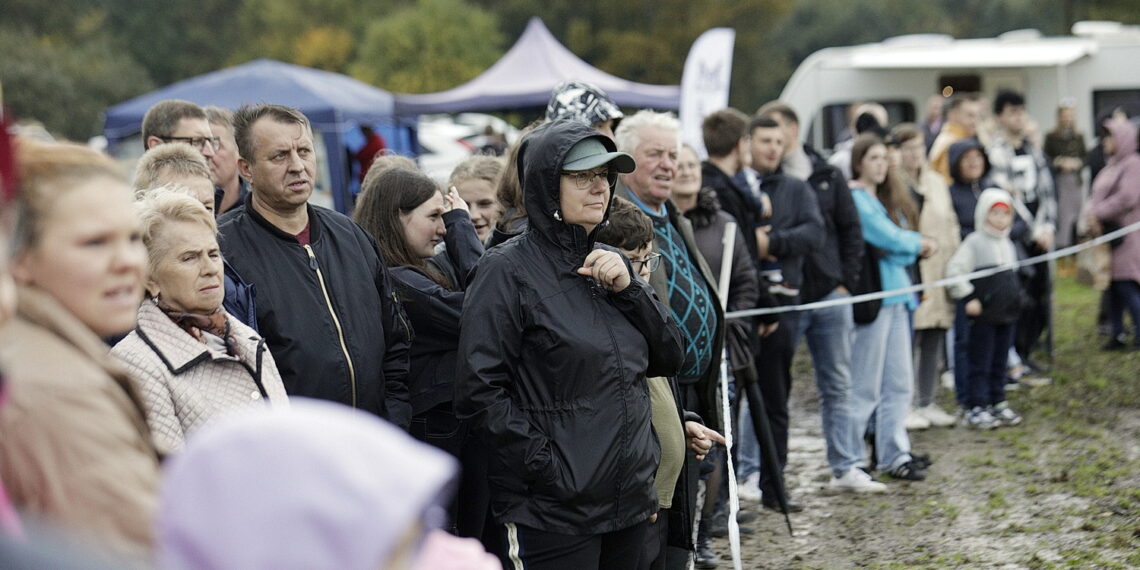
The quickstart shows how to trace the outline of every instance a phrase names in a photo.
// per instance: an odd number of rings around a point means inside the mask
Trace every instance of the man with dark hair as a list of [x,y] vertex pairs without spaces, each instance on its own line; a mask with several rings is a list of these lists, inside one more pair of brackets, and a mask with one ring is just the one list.
[[170,99],[155,103],[144,116],[142,124],[142,136],[145,149],[150,149],[158,145],[171,142],[183,142],[189,144],[203,154],[210,166],[212,178],[216,178],[218,168],[214,161],[215,154],[220,145],[220,141],[213,133],[204,110],[196,104],[184,100]]
[[219,226],[220,244],[227,259],[257,290],[257,321],[290,394],[334,401],[372,412],[407,429],[411,413],[406,382],[409,344],[412,333],[375,242],[350,219],[338,213],[308,204],[318,166],[308,119],[296,109],[274,105],[244,106],[235,116],[234,124],[241,174],[252,187],[242,206],[221,218]]
[[219,142],[212,162],[215,169],[215,214],[219,216],[240,204],[249,191],[247,182],[240,177],[238,170],[238,153],[233,128],[233,114],[230,110],[214,106],[209,106],[204,108],[211,130]]
[[[986,153],[991,166],[990,175],[993,182],[1011,194],[1014,200],[1015,220],[1009,237],[1031,256],[1048,252],[1053,246],[1057,215],[1057,200],[1048,160],[1042,151],[1029,139],[1024,97],[1016,92],[1004,90],[995,95],[993,111],[998,127]],[[1047,266],[1038,265],[1023,285],[1029,302],[1024,306],[1016,326],[1015,347],[1023,362],[1027,362],[1048,322],[1051,281]]]
[[949,150],[950,146],[959,141],[977,135],[977,125],[981,110],[979,101],[972,95],[967,94],[953,96],[945,105],[945,116],[941,130],[931,146],[928,157],[932,169],[940,173],[949,185],[953,182],[950,171]]
[[[814,193],[803,181],[779,173],[785,146],[784,133],[779,124],[769,118],[757,117],[749,123],[751,168],[743,170],[734,178],[737,184],[757,194],[762,191],[769,195],[772,203],[772,217],[769,225],[756,227],[751,230],[753,257],[760,259],[773,257],[780,262],[786,287],[793,290],[801,288],[804,260],[823,243],[823,225]],[[786,465],[789,421],[788,401],[791,385],[791,368],[799,317],[794,311],[780,314],[776,330],[762,341],[756,360],[758,383],[773,433],[776,451],[781,469]],[[763,470],[759,480],[763,507],[775,510],[779,508],[775,475]],[[795,295],[786,296],[786,303],[795,305],[800,297]],[[795,511],[803,509],[799,504],[789,501],[789,509]],[[732,216],[739,214],[725,208]],[[743,210],[739,215],[750,215]]]
[[[859,217],[845,177],[812,148],[799,142],[799,123],[793,111],[782,103],[775,101],[761,107],[760,116],[772,119],[781,127],[788,141],[782,160],[784,167],[791,162],[806,164],[807,168],[798,170],[814,191],[823,224],[823,244],[808,256],[804,264],[801,297],[803,303],[846,298],[858,278],[864,253],[864,245]],[[850,411],[852,337],[855,325],[850,304],[800,312],[799,329],[794,345],[798,346],[800,337],[806,337],[820,397],[820,409],[828,463],[833,475],[830,485],[833,490],[860,492],[877,492],[885,490],[885,485],[874,481],[856,467],[862,451],[851,447],[862,438],[854,434]]]

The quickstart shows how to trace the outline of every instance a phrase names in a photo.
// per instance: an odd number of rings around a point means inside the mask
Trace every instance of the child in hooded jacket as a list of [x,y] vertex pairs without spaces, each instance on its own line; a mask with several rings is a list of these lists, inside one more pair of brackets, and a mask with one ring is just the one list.
[[979,429],[990,429],[1004,425],[1015,425],[1021,422],[1021,417],[1009,407],[1005,397],[1005,381],[1007,353],[1013,341],[1014,328],[1020,311],[1021,285],[1016,271],[1012,265],[1017,259],[1015,247],[1009,236],[1013,221],[1013,201],[1008,192],[991,187],[980,194],[974,212],[974,232],[966,236],[947,264],[946,277],[956,277],[987,268],[1007,267],[997,273],[948,286],[950,293],[963,308],[968,322],[966,357],[969,369],[963,393],[959,397],[964,400],[966,413],[963,419],[967,426]]

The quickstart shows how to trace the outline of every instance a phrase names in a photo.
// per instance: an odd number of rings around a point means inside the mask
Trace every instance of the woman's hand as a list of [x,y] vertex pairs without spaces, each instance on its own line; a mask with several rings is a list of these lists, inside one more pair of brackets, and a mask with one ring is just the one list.
[[983,308],[982,303],[977,299],[972,299],[966,303],[965,310],[966,315],[972,317],[981,315]]
[[631,279],[630,273],[621,255],[615,252],[602,249],[595,249],[588,254],[582,266],[577,269],[577,273],[584,276],[592,277],[604,288],[614,293],[622,291],[629,286]]
[[444,198],[449,206],[449,210],[454,209],[458,209],[470,214],[469,206],[460,195],[456,187],[451,186]]
[[702,460],[712,448],[715,443],[725,444],[727,442],[722,435],[715,431],[695,421],[685,421],[685,430],[689,449],[694,453],[698,461]]
[[924,259],[934,255],[938,250],[938,243],[932,239],[925,236],[922,236],[919,256]]

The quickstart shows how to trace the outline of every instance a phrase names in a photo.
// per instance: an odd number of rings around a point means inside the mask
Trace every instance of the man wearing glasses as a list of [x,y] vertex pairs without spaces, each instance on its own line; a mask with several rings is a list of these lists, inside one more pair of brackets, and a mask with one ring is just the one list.
[[157,103],[149,109],[144,117],[142,125],[142,137],[147,150],[159,145],[172,142],[182,142],[190,145],[200,152],[206,158],[210,168],[213,184],[219,185],[215,155],[220,145],[220,140],[213,133],[204,110],[196,104],[183,100],[171,99]]

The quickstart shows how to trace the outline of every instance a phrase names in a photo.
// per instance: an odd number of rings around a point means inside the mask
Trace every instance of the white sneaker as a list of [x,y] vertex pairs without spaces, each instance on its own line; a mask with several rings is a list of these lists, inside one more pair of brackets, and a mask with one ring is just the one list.
[[943,372],[940,379],[943,388],[949,390],[955,390],[955,380],[953,372],[948,370]]
[[737,487],[737,491],[739,499],[754,502],[760,501],[761,497],[761,493],[759,487],[759,473],[753,473],[740,482]]
[[931,404],[926,406],[918,408],[916,411],[934,427],[952,427],[958,422],[957,418],[943,410],[935,404]]
[[888,486],[883,483],[874,481],[868,474],[857,468],[853,467],[840,478],[832,477],[829,486],[830,489],[836,491],[862,493],[874,493],[885,492]]
[[931,427],[931,422],[922,415],[915,409],[912,408],[909,409],[905,419],[904,424],[906,430],[924,430]]

